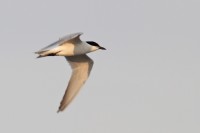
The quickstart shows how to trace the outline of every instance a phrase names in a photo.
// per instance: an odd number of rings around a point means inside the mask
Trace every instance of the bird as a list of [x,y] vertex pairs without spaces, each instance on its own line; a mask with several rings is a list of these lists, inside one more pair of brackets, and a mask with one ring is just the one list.
[[65,109],[71,102],[77,94],[88,78],[92,69],[94,62],[90,57],[85,54],[99,50],[105,50],[107,49],[101,46],[97,43],[93,41],[82,41],[79,37],[83,34],[82,32],[78,32],[78,33],[69,34],[65,36],[60,38],[55,42],[47,46],[36,52],[34,53],[39,55],[38,56],[37,58],[39,58],[51,56],[64,56],[67,61],[71,67],[72,71],[71,76],[64,95],[60,103],[60,105],[57,112],[61,112],[65,110]]

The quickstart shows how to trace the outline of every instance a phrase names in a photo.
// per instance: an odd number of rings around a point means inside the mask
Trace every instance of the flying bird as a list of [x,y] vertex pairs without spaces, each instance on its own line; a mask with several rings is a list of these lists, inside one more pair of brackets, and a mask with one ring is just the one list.
[[40,56],[36,57],[39,58],[49,56],[64,56],[68,62],[72,69],[72,73],[68,85],[57,112],[63,111],[70,103],[74,98],[76,96],[80,89],[88,78],[90,74],[92,67],[94,63],[92,59],[85,54],[101,49],[102,50],[106,50],[105,48],[100,46],[100,45],[93,41],[81,41],[80,36],[84,33],[73,33],[75,34],[70,34],[65,36],[61,38],[57,41],[47,46],[36,52],[34,52]]

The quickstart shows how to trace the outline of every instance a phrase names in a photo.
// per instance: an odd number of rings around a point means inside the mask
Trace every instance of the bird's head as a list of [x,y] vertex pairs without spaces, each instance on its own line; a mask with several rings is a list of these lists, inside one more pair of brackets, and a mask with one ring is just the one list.
[[99,50],[97,49],[106,50],[106,48],[100,46],[100,45],[93,41],[87,41],[85,42],[94,47],[94,49]]

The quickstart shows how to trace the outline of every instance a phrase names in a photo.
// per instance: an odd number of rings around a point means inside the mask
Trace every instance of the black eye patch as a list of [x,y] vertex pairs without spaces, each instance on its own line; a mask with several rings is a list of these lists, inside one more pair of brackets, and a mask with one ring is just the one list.
[[90,41],[86,41],[87,43],[93,46],[101,47],[95,42],[91,41]]

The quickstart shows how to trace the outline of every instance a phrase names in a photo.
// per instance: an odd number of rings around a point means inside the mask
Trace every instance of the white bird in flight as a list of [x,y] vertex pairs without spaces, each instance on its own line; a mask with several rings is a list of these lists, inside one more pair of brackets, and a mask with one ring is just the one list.
[[95,42],[91,41],[82,41],[81,42],[80,37],[83,33],[73,33],[75,34],[70,34],[61,38],[57,41],[47,46],[36,52],[35,53],[39,55],[38,58],[49,56],[64,56],[69,63],[72,69],[72,74],[65,93],[59,107],[58,112],[63,111],[69,104],[74,98],[79,91],[80,89],[88,78],[93,65],[93,60],[86,55],[86,54],[100,49],[103,50],[107,50],[103,47],[102,47]]

